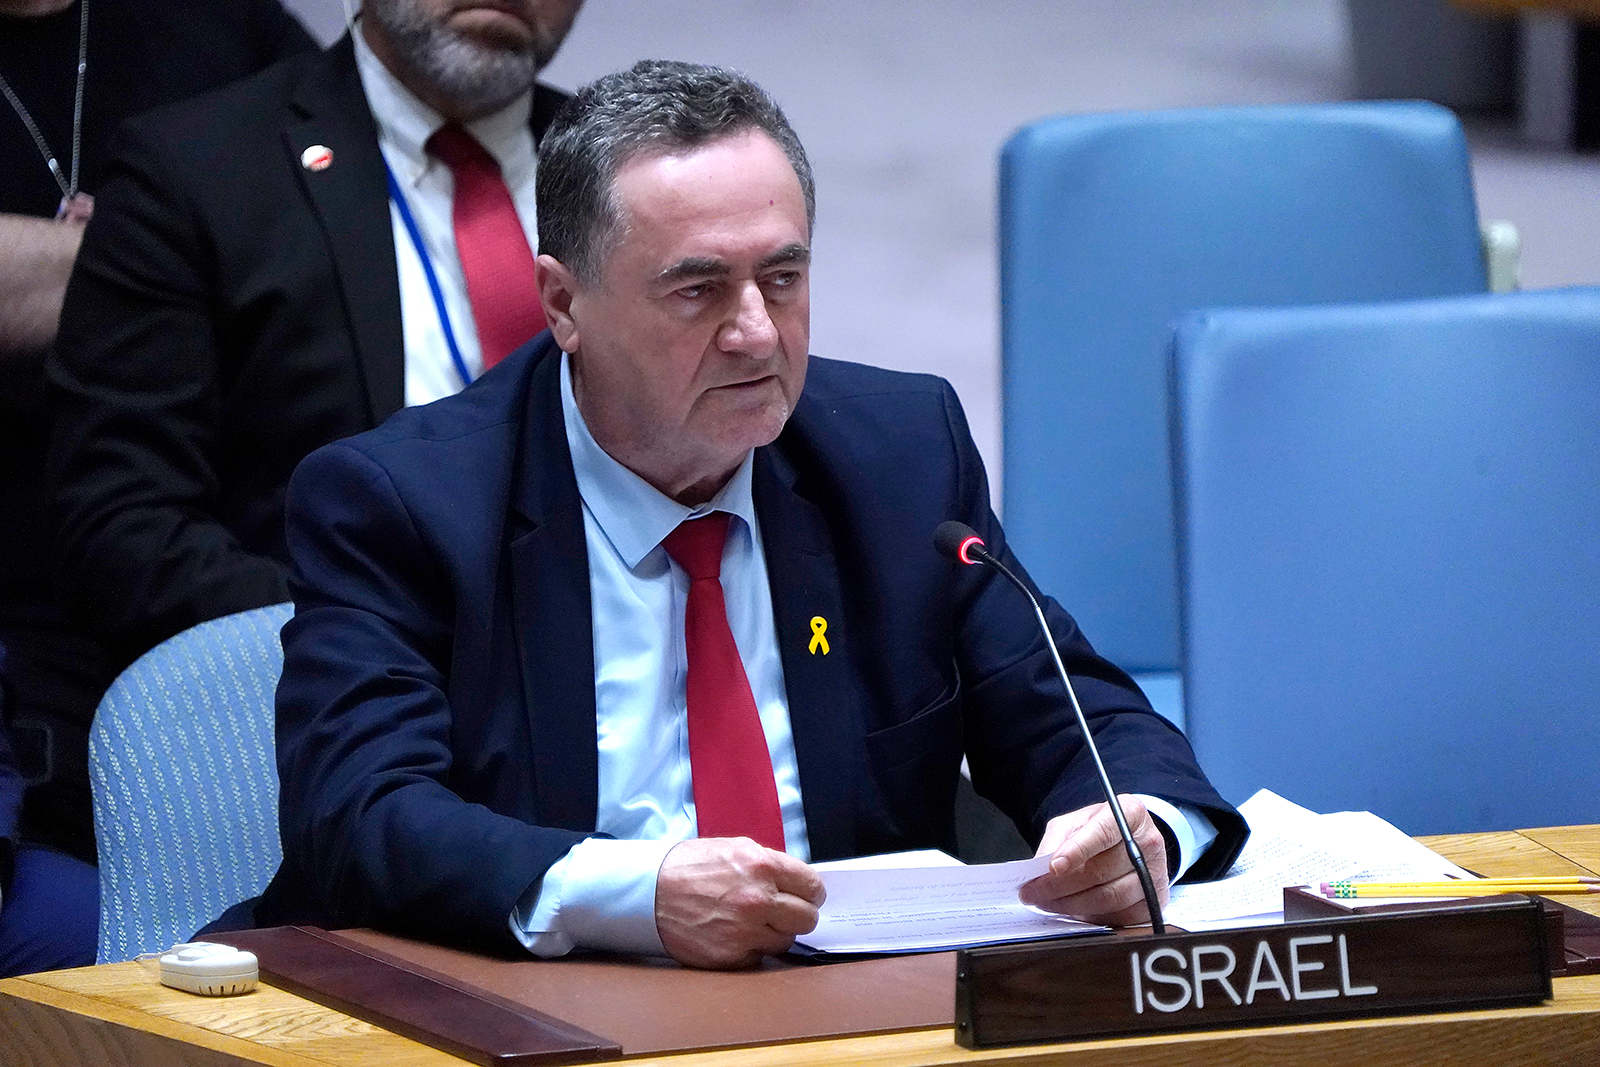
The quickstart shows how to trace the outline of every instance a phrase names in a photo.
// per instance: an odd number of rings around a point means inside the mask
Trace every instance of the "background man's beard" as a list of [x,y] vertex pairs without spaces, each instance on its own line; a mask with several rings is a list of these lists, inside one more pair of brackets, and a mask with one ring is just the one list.
[[528,90],[547,58],[536,45],[521,50],[489,47],[431,21],[415,4],[402,1],[367,4],[367,13],[382,25],[400,59],[464,111],[479,115],[494,112]]

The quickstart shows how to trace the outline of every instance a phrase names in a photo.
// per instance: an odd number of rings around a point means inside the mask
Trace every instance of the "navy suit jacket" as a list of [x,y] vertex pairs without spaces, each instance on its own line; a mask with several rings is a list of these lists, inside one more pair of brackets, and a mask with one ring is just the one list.
[[[515,902],[572,844],[595,832],[597,752],[589,581],[582,516],[558,396],[559,351],[544,333],[459,396],[401,413],[379,428],[314,452],[290,482],[287,524],[297,613],[283,631],[285,669],[277,700],[283,865],[254,914],[257,922],[371,925],[437,941],[513,946],[507,920]],[[1100,790],[1029,605],[985,569],[957,566],[932,548],[931,530],[950,517],[969,523],[1014,567],[990,504],[985,476],[954,391],[941,379],[813,358],[803,395],[779,440],[756,451],[753,476],[812,855],[817,860],[916,847],[951,847],[957,769],[966,751],[975,785],[1036,841],[1050,817],[1100,800]],[[1226,870],[1248,831],[1200,773],[1185,738],[1152,710],[1127,675],[1096,655],[1065,611],[1047,601],[1047,612],[1116,787],[1203,808],[1222,833],[1197,867],[1200,878]],[[811,618],[826,618],[829,652],[811,651]]]

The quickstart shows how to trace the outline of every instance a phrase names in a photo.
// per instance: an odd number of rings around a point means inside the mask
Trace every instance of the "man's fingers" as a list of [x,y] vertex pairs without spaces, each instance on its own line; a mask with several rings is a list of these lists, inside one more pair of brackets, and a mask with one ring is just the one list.
[[771,852],[774,867],[772,872],[774,885],[780,892],[788,894],[810,903],[815,910],[823,904],[826,894],[821,878],[811,867],[784,853]]
[[752,966],[764,955],[783,953],[791,946],[794,935],[815,928],[818,905],[811,900],[822,896],[820,880],[807,866],[782,853],[767,849],[747,839],[691,839],[671,848],[657,877],[656,908],[657,929],[664,947],[672,957],[690,966],[717,968]]
[[[1149,915],[1140,884],[1109,806],[1101,803],[1052,819],[1046,831],[1059,831],[1060,840],[1052,853],[1051,870],[1021,887],[1018,898],[1029,905],[1093,921],[1111,924],[1148,921]],[[1167,885],[1165,846],[1151,816],[1139,799],[1123,795],[1120,800],[1161,900],[1166,899]]]
[[1059,870],[1054,869],[1025,884],[1019,892],[1021,901],[1034,906],[1048,907],[1047,901],[1067,898],[1115,880],[1133,871],[1120,837],[1113,846],[1072,867]]
[[1053,854],[1069,836],[1079,828],[1085,820],[1093,817],[1095,806],[1083,808],[1054,818],[1048,822],[1035,856],[1043,856]]
[[[1108,804],[1102,803],[1081,810],[1087,815],[1054,851],[1051,871],[1059,873],[1084,865],[1093,857],[1121,844],[1120,831]],[[1149,816],[1141,801],[1133,797],[1124,795],[1119,797],[1126,817],[1137,835],[1141,823],[1148,822]]]
[[[786,894],[781,894],[771,902],[764,917],[766,925],[791,939],[795,936],[810,932],[816,928],[819,916],[819,908],[805,899]],[[780,952],[788,948],[786,943]]]
[[[1053,898],[1029,901],[1033,906],[1086,921],[1115,926],[1141,924],[1151,920],[1139,878],[1130,870],[1116,878],[1075,893]],[[1169,896],[1163,879],[1156,878],[1158,901],[1163,906]]]

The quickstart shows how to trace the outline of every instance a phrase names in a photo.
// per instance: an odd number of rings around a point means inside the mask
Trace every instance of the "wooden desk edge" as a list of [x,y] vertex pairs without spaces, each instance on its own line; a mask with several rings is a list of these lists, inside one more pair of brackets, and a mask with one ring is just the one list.
[[[1265,1056],[1260,1062],[1304,1063],[1333,1062],[1354,1051],[1407,1056],[1406,1063],[1426,1064],[1454,1062],[1464,1027],[1473,1032],[1474,1046],[1507,1054],[1524,1045],[1540,1054],[1531,1059],[1508,1056],[1497,1063],[1592,1063],[1600,1054],[1600,1029],[1593,1025],[1600,980],[1590,978],[1584,1003],[1563,1007],[1558,1000],[1539,1009],[1517,1009],[1179,1034],[969,1052],[954,1045],[948,1030],[935,1030],[641,1058],[629,1063],[665,1067],[795,1067],[817,1063],[907,1067],[972,1064],[1070,1064],[1076,1067],[1166,1067],[1170,1064]],[[79,1055],[57,1058],[56,1062],[173,1064],[179,1067],[213,1067],[237,1064],[268,1064],[277,1067],[321,1067],[327,1061],[305,1057],[178,1023],[153,1028],[147,1018],[128,1020],[93,998],[34,989],[23,992],[6,982],[3,992],[59,1009],[49,1019],[57,1034],[35,1033],[35,1045],[54,1037]],[[0,1062],[13,1062],[9,1053],[0,1050]],[[9,1015],[0,997],[0,1020]],[[440,1054],[440,1062],[460,1063]]]
[[[1556,980],[1556,998],[1539,1007],[1181,1033],[969,1052],[955,1045],[949,1029],[805,1041],[770,1046],[640,1057],[628,1063],[664,1067],[797,1067],[808,1064],[869,1064],[875,1067],[928,1067],[967,1064],[1070,1064],[1074,1067],[1155,1067],[1190,1061],[1205,1062],[1273,1050],[1270,1060],[1287,1064],[1337,1062],[1352,1051],[1365,1050],[1417,1064],[1453,1062],[1449,1055],[1427,1059],[1428,1050],[1459,1051],[1463,1027],[1473,1032],[1473,1045],[1502,1052],[1504,1063],[1591,1063],[1600,1058],[1600,1028],[1593,1024],[1600,1007],[1600,976]],[[0,1020],[27,1023],[33,1057],[20,1059],[0,1049],[0,1063],[68,1062],[173,1064],[179,1067],[262,1064],[278,1067],[324,1067],[340,1058],[308,1057],[25,979],[0,980]],[[459,1064],[460,1060],[417,1045],[422,1063]],[[1524,1045],[1540,1054],[1530,1059],[1515,1059],[1515,1049]],[[364,1063],[385,1062],[381,1057],[365,1055]],[[47,1045],[55,1056],[41,1055]],[[43,1010],[27,1011],[29,1002]]]
[[1600,19],[1600,0],[1451,0],[1455,6],[1473,13],[1483,15],[1549,14],[1560,14],[1589,19]]
[[[1075,1067],[1166,1065],[1193,1057],[1267,1056],[1261,1062],[1316,1063],[1373,1050],[1417,1065],[1454,1062],[1449,1049],[1439,1045],[1447,1031],[1455,1037],[1450,1047],[1459,1050],[1462,1027],[1471,1032],[1473,1047],[1503,1054],[1503,1063],[1600,1063],[1600,976],[1556,980],[1556,999],[1536,1008],[1410,1016],[1252,1029],[1209,1031],[972,1052],[955,1046],[950,1030],[940,1029],[638,1058],[629,1063],[667,1067],[782,1067],[814,1063],[869,1064],[875,1067],[928,1067],[939,1064],[1071,1064]],[[28,1036],[25,1049],[0,1044],[0,1064],[91,1062],[172,1064],[183,1067],[265,1063],[271,1067],[322,1067],[336,1062],[385,1063],[375,1047],[350,1034],[367,1051],[346,1061],[325,1046],[328,1057],[301,1054],[133,1007],[109,997],[68,987],[75,972],[57,972],[54,982],[24,978],[0,980],[0,1031]],[[1467,862],[1485,845],[1564,861],[1560,853],[1535,839],[1541,830],[1520,833],[1456,835],[1419,839],[1460,862]],[[385,1042],[404,1042],[406,1064],[447,1065],[465,1062],[385,1032]],[[307,1015],[341,1020],[339,1014],[303,1001]],[[1566,836],[1586,828],[1551,828]],[[291,996],[267,986],[275,998]]]
[[263,1064],[272,1067],[324,1067],[321,1061],[126,1006],[103,998],[20,977],[0,980],[0,1020],[12,1038],[0,1052],[0,1064],[34,1062],[11,1057],[24,1050],[13,1045],[25,1034],[31,1047],[58,1042],[80,1054],[59,1062],[106,1063],[162,1063],[177,1066],[195,1064]]

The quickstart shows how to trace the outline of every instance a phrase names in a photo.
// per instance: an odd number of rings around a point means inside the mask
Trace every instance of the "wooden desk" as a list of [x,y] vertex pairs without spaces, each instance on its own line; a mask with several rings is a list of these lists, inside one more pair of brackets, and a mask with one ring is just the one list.
[[1457,7],[1480,14],[1511,14],[1533,12],[1545,12],[1570,15],[1590,19],[1600,19],[1600,0],[1452,0]]
[[[671,1067],[788,1067],[806,1064],[851,1064],[898,1067],[946,1064],[1093,1067],[1165,1067],[1183,1063],[1258,1064],[1316,1067],[1379,1063],[1423,1065],[1481,1062],[1502,1065],[1600,1064],[1600,976],[1554,979],[1555,997],[1545,1005],[1529,1008],[1211,1032],[971,1052],[954,1045],[950,1030],[943,1029],[634,1060]],[[262,1064],[286,1067],[428,1067],[465,1062],[267,986],[244,998],[210,1000],[163,988],[138,964],[126,963],[0,980],[0,1065],[38,1067],[85,1064],[172,1065],[176,1067]],[[1600,874],[1600,825],[1423,838],[1435,850],[1483,874]],[[1600,915],[1600,904],[1584,900],[1584,908]]]

